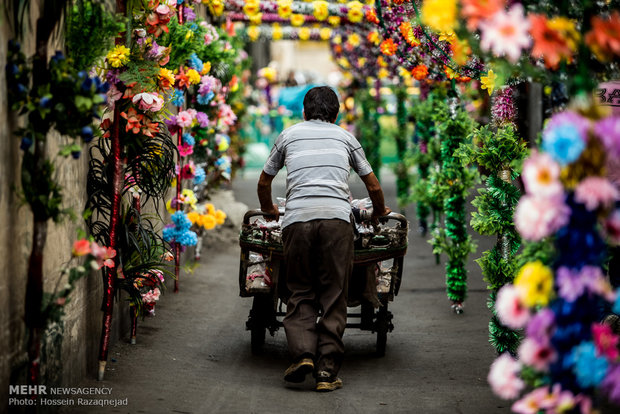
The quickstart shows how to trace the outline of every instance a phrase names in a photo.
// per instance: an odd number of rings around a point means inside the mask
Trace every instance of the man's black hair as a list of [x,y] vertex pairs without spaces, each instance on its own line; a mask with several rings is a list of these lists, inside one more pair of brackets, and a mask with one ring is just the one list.
[[338,114],[340,106],[336,93],[329,87],[325,86],[311,88],[306,94],[303,101],[305,120],[311,120],[315,119],[327,122],[334,122]]

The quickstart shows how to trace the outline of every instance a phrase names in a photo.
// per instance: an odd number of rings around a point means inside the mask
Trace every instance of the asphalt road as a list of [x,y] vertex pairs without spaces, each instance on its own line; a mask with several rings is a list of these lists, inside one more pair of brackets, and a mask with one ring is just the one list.
[[[201,264],[193,274],[183,274],[178,295],[167,291],[157,306],[156,316],[140,322],[136,346],[122,340],[110,352],[111,361],[103,383],[87,378],[81,386],[112,387],[112,398],[127,399],[128,406],[113,408],[76,407],[63,412],[150,413],[360,413],[469,414],[508,413],[510,404],[493,396],[486,381],[488,369],[494,357],[494,351],[488,343],[486,298],[488,294],[479,269],[473,261],[479,255],[473,254],[469,264],[469,292],[463,315],[453,314],[445,294],[444,263],[436,266],[430,245],[416,231],[414,211],[410,208],[406,212],[412,223],[401,289],[391,306],[395,328],[388,336],[386,356],[379,358],[374,356],[376,336],[369,332],[352,329],[345,331],[346,358],[340,374],[345,388],[329,393],[315,393],[310,377],[301,387],[286,387],[281,376],[289,363],[283,329],[267,337],[263,354],[255,357],[250,350],[250,333],[244,329],[252,299],[238,297],[239,247],[234,243],[235,233],[203,252]],[[247,172],[237,178],[233,186],[236,199],[253,208],[257,206],[255,191],[258,172]],[[394,176],[386,171],[381,177],[388,205],[396,210]],[[365,197],[361,181],[355,176],[350,184],[355,198]],[[283,174],[274,180],[274,197],[284,193]],[[493,241],[479,238],[478,253],[490,247]]]

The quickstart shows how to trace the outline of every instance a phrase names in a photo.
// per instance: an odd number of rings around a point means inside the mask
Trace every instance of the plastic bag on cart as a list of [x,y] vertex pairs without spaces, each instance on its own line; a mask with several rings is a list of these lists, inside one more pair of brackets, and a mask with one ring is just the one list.
[[249,262],[247,270],[246,283],[246,289],[248,293],[267,293],[271,291],[272,282],[268,264],[268,261],[264,259],[262,254],[251,252],[249,255]]
[[252,224],[257,230],[260,237],[263,241],[270,243],[278,244],[282,244],[282,232],[281,227],[282,221],[282,217],[281,215],[278,221],[267,221],[263,216],[259,216]]
[[376,288],[378,293],[390,293],[390,286],[392,282],[392,277],[394,270],[391,261],[381,261],[383,262],[378,262],[375,268]]

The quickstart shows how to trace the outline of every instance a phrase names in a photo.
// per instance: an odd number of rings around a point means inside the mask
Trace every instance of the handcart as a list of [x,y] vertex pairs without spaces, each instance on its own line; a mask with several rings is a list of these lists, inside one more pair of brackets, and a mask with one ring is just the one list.
[[[361,307],[359,313],[347,313],[347,328],[356,328],[377,333],[376,352],[377,356],[384,356],[388,333],[395,329],[392,321],[393,315],[388,309],[388,304],[399,292],[403,270],[403,262],[407,249],[408,222],[404,216],[393,212],[388,215],[380,218],[378,223],[373,223],[368,220],[358,224],[357,228],[362,230],[356,236],[353,272],[349,281],[348,307]],[[253,353],[261,353],[265,341],[266,329],[273,335],[282,325],[281,319],[285,316],[286,302],[290,294],[284,281],[286,280],[281,229],[277,223],[265,221],[262,210],[250,210],[245,214],[239,240],[241,249],[239,275],[240,297],[253,297],[253,303],[245,328],[251,331],[251,348]],[[351,319],[360,321],[354,324]]]

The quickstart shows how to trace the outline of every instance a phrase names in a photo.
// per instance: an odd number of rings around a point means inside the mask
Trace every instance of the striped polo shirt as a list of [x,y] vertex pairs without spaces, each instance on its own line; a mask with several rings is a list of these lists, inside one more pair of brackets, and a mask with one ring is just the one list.
[[287,169],[286,206],[282,226],[285,227],[296,222],[304,222],[317,219],[339,219],[350,222],[350,211],[348,179],[351,167],[361,177],[373,172],[357,139],[351,134],[335,124],[316,120],[310,120],[293,125],[282,132],[276,140],[263,169],[265,173],[275,176],[284,165]]

